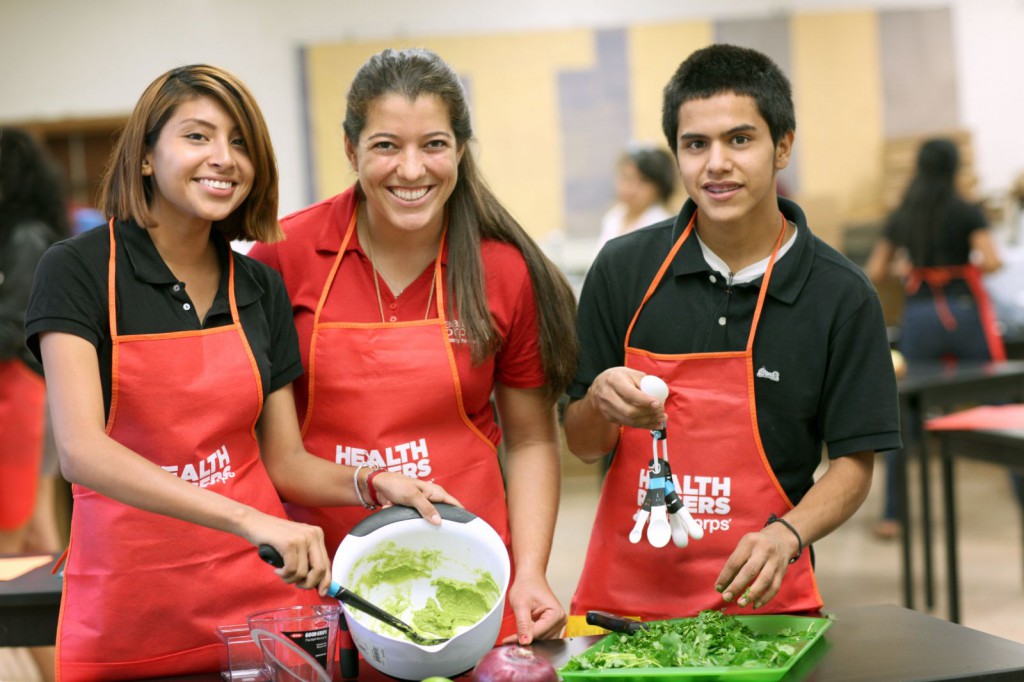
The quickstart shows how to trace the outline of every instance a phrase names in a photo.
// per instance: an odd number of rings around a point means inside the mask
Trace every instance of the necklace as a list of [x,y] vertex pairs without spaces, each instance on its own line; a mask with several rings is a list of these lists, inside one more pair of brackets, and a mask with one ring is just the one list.
[[[366,239],[367,250],[373,271],[373,275],[376,295],[382,323],[386,322],[383,308],[382,297],[379,284],[379,275],[371,239],[367,228],[364,232]],[[428,320],[433,299],[436,280],[437,270],[435,265],[431,282],[425,314],[423,319]],[[398,298],[399,294],[394,297]]]

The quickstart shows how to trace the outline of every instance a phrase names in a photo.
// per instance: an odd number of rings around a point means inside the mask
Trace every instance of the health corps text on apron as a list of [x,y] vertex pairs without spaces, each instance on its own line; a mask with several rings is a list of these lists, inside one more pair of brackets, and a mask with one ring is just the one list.
[[[469,510],[489,523],[510,547],[510,538],[503,480],[494,444],[476,428],[464,407],[454,353],[446,326],[441,254],[444,237],[435,264],[434,284],[437,315],[426,320],[391,323],[359,323],[346,321],[346,298],[350,293],[332,287],[357,224],[358,210],[354,208],[336,259],[324,285],[314,317],[308,361],[308,405],[302,429],[306,450],[335,463],[378,465],[393,472],[439,483]],[[288,515],[297,520],[322,527],[329,552],[333,552],[350,529],[370,513],[359,507],[313,508],[288,504]],[[514,633],[516,624],[507,607],[501,635]]]
[[[704,529],[704,537],[681,549],[672,545],[655,549],[644,539],[633,545],[628,538],[636,513],[646,493],[648,465],[652,453],[650,431],[624,427],[602,490],[583,573],[572,602],[568,636],[589,633],[585,620],[587,610],[602,610],[648,620],[695,616],[700,610],[725,608],[727,612],[753,611],[722,600],[714,582],[743,534],[761,529],[771,512],[781,516],[793,506],[770,469],[758,430],[753,381],[753,342],[786,221],[764,276],[745,351],[670,355],[652,353],[629,345],[632,330],[645,305],[661,281],[679,249],[694,229],[696,214],[659,269],[629,327],[625,342],[626,366],[664,379],[671,389],[666,403],[669,462],[681,500]],[[756,613],[803,612],[819,609],[822,603],[810,563],[809,551],[788,567],[780,592]]]
[[[65,568],[64,594],[57,638],[59,679],[63,682],[83,680],[118,680],[219,671],[222,644],[215,633],[218,625],[245,623],[250,612],[302,603],[321,603],[316,592],[286,585],[259,558],[254,547],[239,537],[125,505],[75,484],[71,538]],[[239,320],[234,291],[234,256],[230,257],[229,300],[233,323],[228,326],[185,332],[123,336],[117,330],[115,235],[111,220],[108,301],[112,341],[113,389],[107,432],[110,437],[176,476],[284,519],[284,509],[262,463],[254,431],[264,401],[258,370]]]

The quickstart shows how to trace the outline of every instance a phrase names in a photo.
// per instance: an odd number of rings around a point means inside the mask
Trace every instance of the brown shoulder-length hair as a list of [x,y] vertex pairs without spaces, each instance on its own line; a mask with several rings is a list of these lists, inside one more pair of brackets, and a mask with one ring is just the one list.
[[[501,342],[488,307],[480,248],[481,238],[512,244],[523,254],[532,282],[538,318],[539,344],[549,397],[554,401],[564,392],[574,377],[578,359],[575,296],[563,273],[548,259],[530,236],[502,205],[483,179],[471,149],[466,149],[458,165],[458,180],[447,203],[449,278],[446,284],[449,300],[453,300],[461,322],[466,328],[474,363],[478,363],[497,350]],[[421,95],[437,96],[447,107],[451,126],[460,149],[464,149],[473,138],[467,97],[455,71],[435,53],[424,49],[386,49],[370,58],[358,71],[350,87],[343,127],[348,140],[357,143],[365,126],[370,107],[379,97],[394,93],[413,101]]]
[[181,103],[203,96],[211,97],[224,107],[239,127],[254,169],[253,185],[243,203],[225,219],[214,223],[214,227],[230,239],[272,242],[284,237],[277,219],[278,205],[278,171],[268,129],[259,107],[250,91],[237,77],[220,68],[202,64],[179,67],[166,72],[150,84],[139,99],[111,154],[100,190],[99,206],[106,214],[119,220],[133,220],[143,227],[153,227],[156,223],[149,209],[152,192],[152,178],[142,175],[143,160],[155,145],[162,129]]

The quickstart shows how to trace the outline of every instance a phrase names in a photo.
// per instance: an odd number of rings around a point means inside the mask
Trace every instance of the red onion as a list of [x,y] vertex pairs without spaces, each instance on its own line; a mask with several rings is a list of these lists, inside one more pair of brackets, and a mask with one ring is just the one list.
[[534,653],[531,648],[517,645],[504,645],[492,649],[479,661],[473,672],[471,682],[558,682],[558,677],[555,669],[550,662]]

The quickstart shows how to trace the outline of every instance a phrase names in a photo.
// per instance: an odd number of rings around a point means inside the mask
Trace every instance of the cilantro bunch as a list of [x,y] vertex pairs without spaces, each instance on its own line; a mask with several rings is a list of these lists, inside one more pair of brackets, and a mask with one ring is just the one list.
[[611,643],[604,641],[600,651],[591,650],[572,658],[562,670],[567,671],[618,668],[731,667],[782,667],[796,652],[799,645],[814,637],[812,632],[800,633],[789,629],[774,633],[756,633],[732,616],[719,611],[710,610],[700,612],[696,618],[648,623],[648,627],[630,634],[613,634]]

